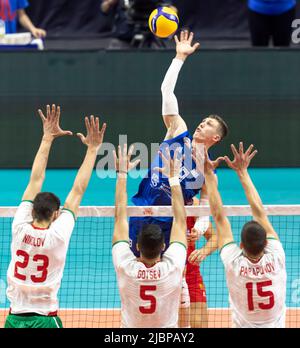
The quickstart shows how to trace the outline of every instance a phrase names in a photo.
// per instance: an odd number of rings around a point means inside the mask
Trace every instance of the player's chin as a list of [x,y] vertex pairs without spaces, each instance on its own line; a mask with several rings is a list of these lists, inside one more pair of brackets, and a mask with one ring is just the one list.
[[194,132],[193,139],[194,141],[198,143],[203,143],[204,140],[202,136],[197,132],[195,134]]

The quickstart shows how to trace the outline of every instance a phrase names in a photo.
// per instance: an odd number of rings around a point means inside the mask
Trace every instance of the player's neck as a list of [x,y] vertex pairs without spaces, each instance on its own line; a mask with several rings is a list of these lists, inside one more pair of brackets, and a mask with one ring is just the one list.
[[197,142],[194,138],[192,141],[192,148],[195,148],[197,144],[199,146],[201,143],[204,147],[205,145],[206,150],[210,150],[209,149],[212,145],[213,144],[208,144],[203,141],[204,142]]
[[143,258],[142,254],[138,260],[143,263],[146,267],[152,267],[161,260],[160,256],[159,256],[155,259],[148,259],[144,257]]
[[244,250],[244,254],[251,262],[256,263],[261,259],[264,254],[264,253],[263,251],[260,255],[256,256],[254,256],[247,254]]
[[35,218],[32,224],[34,227],[41,228],[49,228],[50,224],[49,221],[37,221]]

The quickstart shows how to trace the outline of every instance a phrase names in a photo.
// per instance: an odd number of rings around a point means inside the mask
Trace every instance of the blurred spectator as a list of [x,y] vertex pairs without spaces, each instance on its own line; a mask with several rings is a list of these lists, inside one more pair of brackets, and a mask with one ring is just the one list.
[[290,45],[292,30],[292,21],[294,20],[296,11],[296,0],[248,0],[249,14],[249,25],[251,34],[252,46],[268,46],[271,38],[274,46],[288,46]]
[[36,38],[42,38],[46,36],[46,31],[42,29],[35,27],[34,25],[26,13],[24,9],[29,5],[27,0],[0,0],[0,18],[5,21],[6,34],[17,33],[17,18],[21,26],[30,31],[32,35]]
[[[131,0],[126,1],[122,0],[103,0],[101,4],[101,9],[104,14],[109,14],[113,13],[114,17],[114,22],[112,32],[114,37],[116,37],[119,39],[130,42],[133,38],[135,34],[138,34],[140,30],[142,31],[146,29],[148,32],[148,17],[153,9],[157,6],[167,6],[171,7],[176,11],[178,10],[172,5],[173,1],[167,1]],[[142,8],[143,9],[147,9],[147,13],[139,13],[137,17],[140,17],[139,21],[141,25],[137,26],[137,22],[128,14],[133,12],[128,9],[132,9],[136,7],[140,12]]]

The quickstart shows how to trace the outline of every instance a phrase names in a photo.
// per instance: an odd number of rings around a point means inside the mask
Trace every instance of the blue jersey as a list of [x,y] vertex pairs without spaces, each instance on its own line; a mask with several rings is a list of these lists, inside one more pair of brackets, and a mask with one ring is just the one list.
[[[185,205],[193,205],[193,197],[199,193],[204,182],[204,176],[196,171],[196,164],[192,159],[190,146],[185,146],[185,141],[191,141],[191,138],[188,132],[185,132],[172,139],[164,141],[160,146],[160,152],[165,153],[166,147],[169,147],[171,155],[172,157],[177,147],[181,147],[183,149],[182,153],[186,156],[181,167],[180,181]],[[157,155],[150,167],[147,174],[140,183],[138,193],[132,198],[132,202],[136,205],[142,206],[163,205],[167,205],[171,206],[171,191],[168,178],[152,169],[156,167],[162,167],[162,161],[159,155]],[[160,227],[165,237],[165,243],[168,248],[173,219],[172,217],[131,217],[129,220],[129,234],[131,249],[137,257],[139,253],[136,248],[137,238],[139,232],[143,226],[147,224],[158,224]]]
[[[186,155],[181,167],[180,180],[185,205],[193,204],[192,198],[198,194],[204,182],[204,176],[196,171],[196,167],[195,163],[192,159],[191,153],[191,149],[189,146],[185,146],[185,140],[191,142],[191,137],[187,131],[170,140],[165,140],[160,146],[160,151],[164,154],[168,146],[172,157],[177,147],[181,147],[183,151],[181,152]],[[133,203],[138,206],[167,205],[171,205],[171,191],[168,178],[158,172],[152,169],[156,167],[162,167],[162,161],[158,153],[157,154],[149,169],[147,174],[140,183],[138,192],[132,199]]]
[[28,5],[28,1],[26,0],[0,0],[0,18],[5,21],[6,31],[7,34],[16,33],[17,31],[17,10],[26,8]]
[[269,15],[279,15],[283,13],[292,9],[296,4],[296,0],[248,0],[248,7],[252,10],[259,13]]

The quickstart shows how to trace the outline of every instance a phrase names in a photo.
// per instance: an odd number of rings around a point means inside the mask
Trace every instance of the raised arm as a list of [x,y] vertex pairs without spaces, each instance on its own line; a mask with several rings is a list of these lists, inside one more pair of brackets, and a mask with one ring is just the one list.
[[239,143],[239,152],[232,143],[231,147],[234,157],[232,162],[226,155],[224,158],[229,167],[236,171],[237,174],[245,192],[248,201],[251,207],[252,213],[254,220],[258,222],[266,231],[267,237],[271,237],[279,239],[277,234],[274,230],[271,224],[265,211],[260,197],[252,181],[247,169],[252,159],[256,154],[258,150],[252,151],[254,145],[250,145],[246,152],[244,154],[243,143],[241,142]]
[[[171,123],[175,122],[176,127],[176,131],[174,137],[186,131],[187,127],[185,122],[179,114],[178,102],[174,92],[179,73],[184,62],[189,55],[193,54],[200,45],[198,42],[192,45],[193,37],[193,33],[189,33],[188,31],[182,31],[180,35],[180,39],[175,35],[176,49],[176,56],[173,60],[166,74],[161,86],[162,98],[162,114],[166,127],[169,129]],[[166,138],[167,139],[171,138],[167,131]]]
[[130,147],[128,154],[127,153],[127,144],[125,144],[122,149],[118,145],[118,157],[114,151],[115,166],[117,173],[117,178],[115,200],[115,221],[114,228],[112,244],[122,240],[129,241],[129,232],[127,216],[127,175],[128,171],[135,167],[141,160],[137,160],[132,163],[130,161],[131,156],[133,152],[133,146]]
[[166,148],[166,156],[160,152],[161,157],[164,165],[163,168],[153,168],[160,172],[169,178],[169,182],[171,190],[172,204],[173,212],[174,216],[173,221],[170,237],[170,243],[175,242],[179,242],[187,246],[186,232],[187,228],[186,223],[186,214],[185,210],[183,197],[182,190],[179,179],[180,171],[181,167],[182,159],[179,158],[180,147],[176,147],[178,148],[175,150],[173,159],[171,158],[169,148]]
[[90,120],[88,117],[85,117],[85,122],[87,133],[85,138],[83,134],[79,133],[77,135],[81,140],[83,144],[87,145],[87,151],[83,162],[78,172],[76,177],[72,188],[64,204],[64,208],[72,211],[76,217],[80,203],[88,185],[94,166],[98,151],[102,143],[106,127],[106,124],[104,123],[100,131],[99,117],[90,116]]
[[43,135],[41,143],[38,151],[35,157],[33,164],[29,183],[23,195],[22,200],[34,200],[35,196],[41,191],[42,187],[45,177],[45,171],[47,166],[48,160],[49,155],[52,144],[55,138],[62,136],[68,135],[72,135],[72,132],[68,131],[63,131],[60,127],[59,123],[60,119],[60,107],[53,104],[51,109],[47,104],[46,111],[46,118],[42,111],[38,110],[41,119],[43,124]]
[[[217,183],[217,178],[214,172],[215,169],[219,164],[223,157],[220,157],[213,161],[210,160],[206,149],[199,145],[199,146],[196,145],[193,149],[192,156],[196,164],[197,168],[204,167],[205,182],[206,189],[210,207],[210,210],[216,224],[217,229],[218,247],[220,249],[226,244],[233,241],[233,237],[231,227],[228,219],[225,213],[222,202],[221,197],[218,190]],[[204,166],[202,164],[204,161]]]

